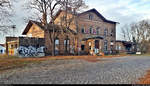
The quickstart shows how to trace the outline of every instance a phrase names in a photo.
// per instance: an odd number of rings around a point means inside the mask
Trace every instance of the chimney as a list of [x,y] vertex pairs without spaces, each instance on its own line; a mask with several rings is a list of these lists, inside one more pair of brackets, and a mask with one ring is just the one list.
[[46,25],[46,20],[47,18],[46,13],[43,13],[42,18],[42,24],[43,26]]

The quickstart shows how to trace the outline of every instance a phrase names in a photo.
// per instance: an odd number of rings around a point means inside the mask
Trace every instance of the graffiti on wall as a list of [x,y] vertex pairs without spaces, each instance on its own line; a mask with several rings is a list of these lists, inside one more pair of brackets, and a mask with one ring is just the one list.
[[20,46],[18,49],[19,56],[24,57],[38,57],[46,55],[44,53],[44,48],[46,47],[43,46],[38,48],[31,46],[28,47]]

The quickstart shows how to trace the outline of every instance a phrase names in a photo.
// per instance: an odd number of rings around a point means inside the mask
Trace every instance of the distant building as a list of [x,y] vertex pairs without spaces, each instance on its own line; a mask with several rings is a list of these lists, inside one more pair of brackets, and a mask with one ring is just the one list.
[[0,54],[5,54],[5,53],[6,47],[5,49],[5,44],[0,44]]
[[117,53],[133,53],[135,44],[132,42],[127,41],[117,40],[116,43],[116,49]]

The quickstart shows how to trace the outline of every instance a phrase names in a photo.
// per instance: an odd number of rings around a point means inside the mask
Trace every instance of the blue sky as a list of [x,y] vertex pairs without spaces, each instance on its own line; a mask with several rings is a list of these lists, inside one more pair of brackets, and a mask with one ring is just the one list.
[[[120,32],[120,28],[125,24],[130,24],[128,23],[139,21],[145,19],[150,19],[150,10],[149,12],[150,6],[150,0],[86,0],[86,4],[90,7],[87,9],[96,8],[106,19],[116,21],[120,23],[121,24],[117,25],[117,38],[118,40],[122,39],[121,36]],[[15,4],[16,15],[13,18],[14,24],[17,25],[17,31],[15,35],[17,36],[21,35],[21,34],[24,29],[26,25],[26,23],[24,23],[24,17],[30,14],[30,12],[27,12],[22,9],[23,6],[25,2],[25,0],[18,0],[20,1]],[[0,43],[4,43],[5,41],[4,37],[2,36],[0,36]]]

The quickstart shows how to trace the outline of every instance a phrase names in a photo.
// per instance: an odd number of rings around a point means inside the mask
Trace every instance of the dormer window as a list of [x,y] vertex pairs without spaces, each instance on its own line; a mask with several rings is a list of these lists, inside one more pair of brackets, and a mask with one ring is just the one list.
[[93,19],[93,15],[91,14],[89,14],[89,20],[92,20]]

